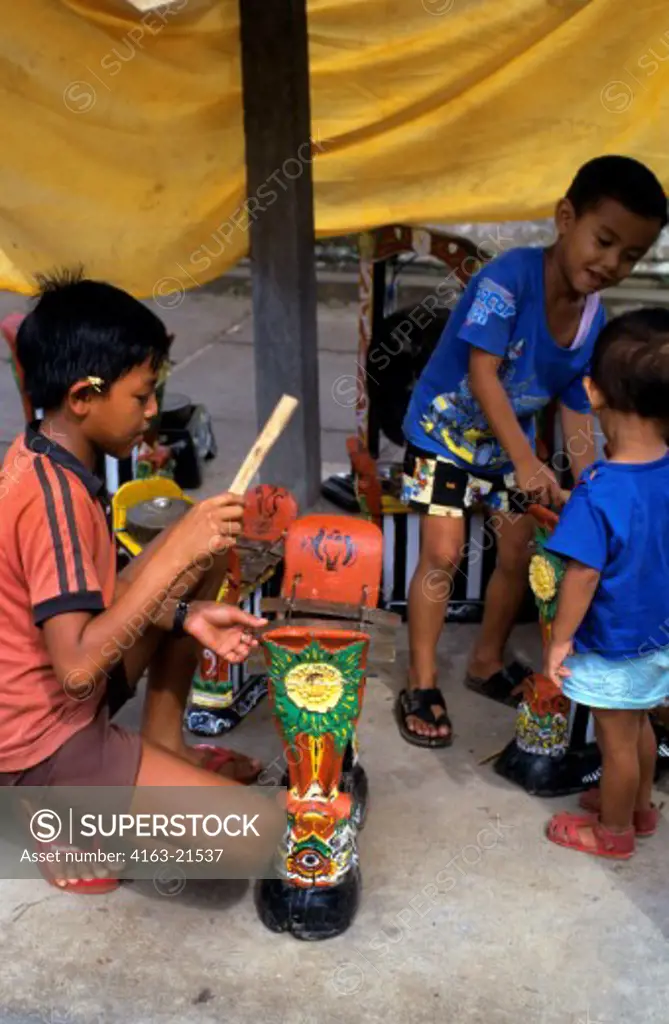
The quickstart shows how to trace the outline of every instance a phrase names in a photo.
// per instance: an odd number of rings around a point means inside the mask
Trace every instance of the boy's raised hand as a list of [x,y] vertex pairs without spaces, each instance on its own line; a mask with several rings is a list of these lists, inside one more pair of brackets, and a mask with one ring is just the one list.
[[204,500],[194,505],[174,527],[171,544],[178,545],[179,555],[190,564],[206,554],[219,555],[234,546],[236,538],[241,533],[244,510],[242,498],[227,492]]
[[266,625],[268,620],[251,615],[236,606],[207,601],[193,601],[190,605],[183,629],[205,647],[213,651],[228,662],[237,663],[244,661],[258,644],[258,640],[253,636],[252,631]]

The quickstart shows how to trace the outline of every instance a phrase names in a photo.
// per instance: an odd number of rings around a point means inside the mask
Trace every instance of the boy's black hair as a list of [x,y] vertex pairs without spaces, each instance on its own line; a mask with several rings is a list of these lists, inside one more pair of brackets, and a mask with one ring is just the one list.
[[669,309],[654,307],[626,313],[613,319],[604,328],[596,341],[591,364],[591,379],[602,393],[609,409],[624,413],[632,413],[641,417],[669,422]]
[[40,295],[34,308],[21,323],[17,336],[17,358],[24,375],[24,387],[34,408],[50,411],[60,407],[73,383],[89,376],[101,377],[106,389],[132,369],[150,359],[153,370],[158,370],[168,355],[171,339],[162,321],[149,309],[126,292],[109,284],[85,279],[79,271],[39,278]]
[[625,156],[609,155],[593,159],[581,167],[569,188],[565,197],[572,203],[577,216],[595,207],[604,199],[614,199],[629,211],[644,218],[658,220],[663,228],[667,223],[667,199],[661,184],[652,171],[641,162]]

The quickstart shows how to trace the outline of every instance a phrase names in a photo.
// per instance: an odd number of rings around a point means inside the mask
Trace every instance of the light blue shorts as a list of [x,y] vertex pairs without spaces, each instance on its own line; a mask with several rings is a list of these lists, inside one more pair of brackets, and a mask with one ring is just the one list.
[[565,666],[572,674],[564,680],[563,693],[572,700],[592,708],[642,710],[656,708],[669,701],[669,648],[663,648],[645,656],[622,660],[609,660],[594,652],[573,655],[565,661]]

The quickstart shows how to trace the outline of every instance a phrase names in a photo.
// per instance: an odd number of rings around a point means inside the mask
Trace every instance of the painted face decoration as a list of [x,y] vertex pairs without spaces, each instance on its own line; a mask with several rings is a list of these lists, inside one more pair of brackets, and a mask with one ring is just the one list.
[[314,537],[304,543],[310,545],[312,552],[318,561],[324,564],[326,571],[332,572],[352,566],[357,560],[357,547],[350,535],[334,529],[327,532],[322,528]]

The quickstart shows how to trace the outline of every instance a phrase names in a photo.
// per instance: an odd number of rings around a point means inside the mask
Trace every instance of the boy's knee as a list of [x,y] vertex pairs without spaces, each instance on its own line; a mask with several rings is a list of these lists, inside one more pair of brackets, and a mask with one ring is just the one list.
[[449,599],[453,586],[453,580],[466,553],[466,541],[464,520],[460,518],[436,518],[428,517],[423,526],[419,571],[421,578],[421,588],[424,595],[435,601],[444,601]]
[[422,560],[425,567],[428,571],[439,571],[448,572],[457,570],[462,560],[464,553],[464,546],[453,539],[449,538],[441,542],[430,546],[429,550],[424,553]]
[[527,516],[513,524],[513,529],[506,530],[504,533],[498,532],[497,557],[497,564],[502,570],[511,574],[521,574],[527,572],[532,553],[531,543],[534,533],[533,525]]
[[498,547],[497,560],[497,564],[503,572],[512,575],[527,575],[532,552],[528,544],[516,544]]

